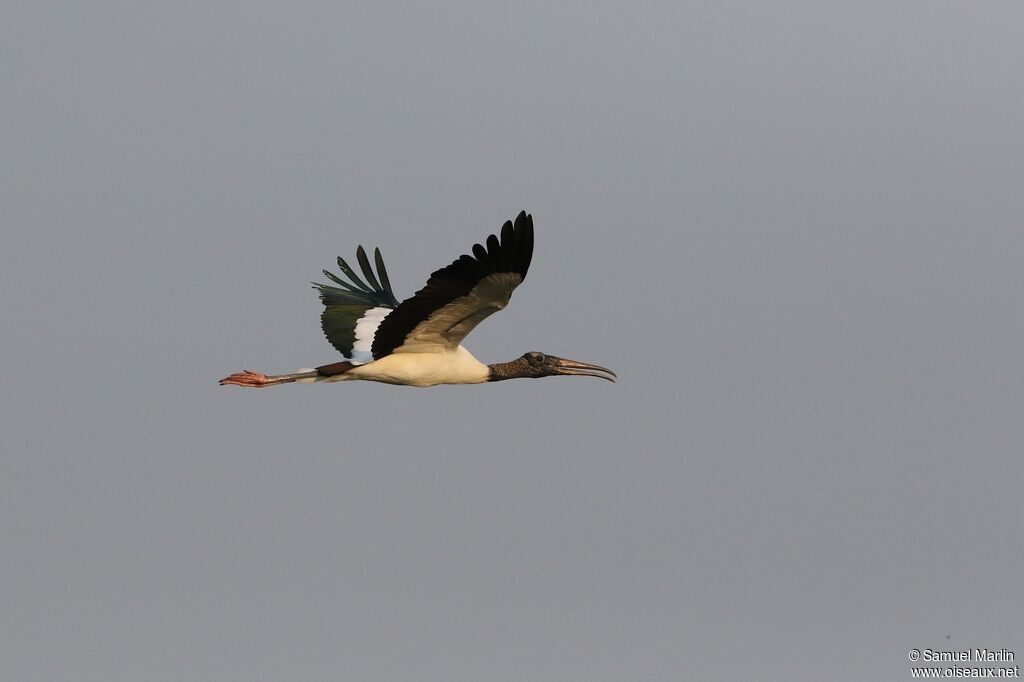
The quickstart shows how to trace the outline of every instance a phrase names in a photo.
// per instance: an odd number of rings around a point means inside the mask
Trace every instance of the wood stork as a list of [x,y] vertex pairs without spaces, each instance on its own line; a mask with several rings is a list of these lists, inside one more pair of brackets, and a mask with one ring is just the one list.
[[325,307],[320,322],[327,339],[347,360],[289,374],[269,376],[246,370],[221,379],[219,384],[256,388],[294,382],[306,383],[363,380],[422,387],[444,384],[470,384],[524,377],[533,378],[556,375],[593,376],[615,381],[615,373],[603,367],[531,351],[509,362],[486,365],[474,358],[460,343],[486,317],[506,307],[514,289],[524,280],[531,261],[534,241],[532,216],[522,211],[514,222],[504,222],[500,237],[489,235],[485,247],[478,244],[451,264],[433,273],[425,286],[412,297],[400,302],[394,296],[379,248],[375,250],[376,276],[362,245],[357,248],[357,258],[365,283],[341,257],[336,261],[349,282],[325,270],[324,275],[339,286],[313,283]]

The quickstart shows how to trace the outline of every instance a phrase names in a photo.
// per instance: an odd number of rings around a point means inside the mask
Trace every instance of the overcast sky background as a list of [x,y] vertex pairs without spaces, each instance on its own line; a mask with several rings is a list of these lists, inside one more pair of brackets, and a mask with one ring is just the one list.
[[[908,679],[908,648],[1006,647],[1024,656],[1024,462],[1024,46],[1020,3],[441,3],[13,3],[0,8],[0,291],[3,319],[0,394],[0,678],[7,680],[549,680]],[[472,333],[466,345],[485,363],[537,350],[613,367],[620,383],[568,378],[422,390],[367,384],[288,386],[260,392],[217,387],[217,378],[244,368],[281,373],[338,359],[319,331],[320,305],[309,282],[360,244],[381,247],[400,298],[524,208],[534,213],[537,246],[530,274],[508,308]]]

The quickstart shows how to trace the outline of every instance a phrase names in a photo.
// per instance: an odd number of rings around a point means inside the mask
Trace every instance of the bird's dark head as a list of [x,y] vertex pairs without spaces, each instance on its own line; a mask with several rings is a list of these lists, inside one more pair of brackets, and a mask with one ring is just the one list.
[[510,362],[490,364],[490,381],[497,381],[514,378],[536,378],[559,375],[572,376],[590,376],[602,378],[614,382],[617,375],[609,369],[596,365],[562,358],[535,351],[531,351]]

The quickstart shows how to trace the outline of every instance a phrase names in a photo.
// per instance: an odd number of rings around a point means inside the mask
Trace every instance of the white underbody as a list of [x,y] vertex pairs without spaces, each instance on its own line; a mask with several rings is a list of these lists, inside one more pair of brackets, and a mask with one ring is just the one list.
[[487,382],[489,377],[489,367],[478,360],[467,350],[460,345],[452,350],[440,349],[433,352],[396,352],[369,363],[360,365],[342,374],[316,379],[327,382],[354,380],[365,380],[404,385],[426,387],[442,384],[470,384]]

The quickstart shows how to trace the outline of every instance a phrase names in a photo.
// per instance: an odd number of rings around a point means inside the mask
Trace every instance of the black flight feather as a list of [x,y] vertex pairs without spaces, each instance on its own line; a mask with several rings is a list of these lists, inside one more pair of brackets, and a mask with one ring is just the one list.
[[381,288],[370,266],[370,264],[364,249],[360,244],[357,249],[357,259],[361,269],[367,281],[374,290],[380,290]]
[[347,264],[343,258],[339,256],[337,260],[338,265],[349,279],[359,288],[367,292],[372,292],[373,290],[362,281],[351,267]]
[[341,279],[332,273],[326,270],[322,270],[323,274],[330,279],[341,286],[348,291],[358,293],[363,293],[359,289]]
[[391,286],[381,253],[378,247],[374,249],[375,261],[382,288],[388,291],[391,291]]

